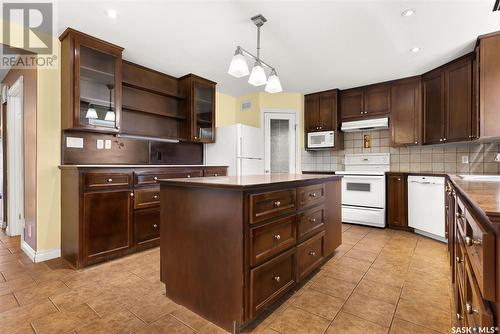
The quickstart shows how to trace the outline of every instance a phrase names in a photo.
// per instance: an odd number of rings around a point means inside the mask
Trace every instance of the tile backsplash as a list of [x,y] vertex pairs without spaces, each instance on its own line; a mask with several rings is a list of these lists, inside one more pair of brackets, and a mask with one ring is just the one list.
[[[403,147],[394,148],[390,146],[390,130],[371,131],[348,133],[344,133],[344,150],[338,151],[302,151],[302,171],[331,171],[344,170],[344,155],[355,153],[390,153],[391,171],[396,172],[437,172],[483,174],[500,174],[500,163],[494,161],[496,154],[500,152],[500,139],[477,142],[455,143],[440,145],[434,145]],[[363,135],[371,135],[371,148],[363,148]],[[464,163],[462,159],[466,159],[469,163]]]

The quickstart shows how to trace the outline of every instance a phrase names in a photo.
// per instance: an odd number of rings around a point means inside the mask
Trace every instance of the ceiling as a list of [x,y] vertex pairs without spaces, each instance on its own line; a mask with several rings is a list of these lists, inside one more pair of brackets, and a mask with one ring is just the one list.
[[[254,53],[256,45],[256,28],[250,20],[251,16],[261,13],[269,20],[262,28],[261,41],[261,58],[277,68],[284,91],[305,93],[334,88],[346,88],[420,74],[457,57],[471,51],[478,35],[500,30],[500,12],[492,12],[494,0],[435,1],[333,1],[236,1],[77,1],[65,0],[56,2],[58,34],[68,26],[125,47],[123,58],[174,76],[181,76],[191,72],[218,82],[218,91],[235,96],[261,91],[264,87],[253,87],[246,82],[247,78],[236,79],[227,74],[228,66],[237,44]],[[413,16],[404,17],[400,14],[409,7],[417,12]],[[117,19],[110,19],[106,13],[109,8],[117,11]],[[421,51],[415,54],[409,51],[412,47],[420,47]]]

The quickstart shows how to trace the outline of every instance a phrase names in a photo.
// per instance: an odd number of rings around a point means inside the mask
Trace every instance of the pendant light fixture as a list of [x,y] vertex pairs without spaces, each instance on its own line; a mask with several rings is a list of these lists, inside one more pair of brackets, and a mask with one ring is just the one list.
[[[266,85],[265,90],[266,92],[273,93],[282,92],[282,88],[280,80],[274,67],[271,66],[265,62],[260,58],[260,29],[267,20],[263,15],[259,14],[251,18],[252,22],[257,26],[257,56],[255,56],[238,45],[229,67],[228,73],[233,76],[239,78],[243,77],[249,74],[248,66],[245,57],[246,56],[254,60],[255,62],[249,77],[248,81],[251,85],[258,86]],[[268,68],[270,71],[270,75],[268,79],[264,67]]]
[[95,109],[96,108],[93,108],[92,104],[89,104],[85,117],[88,119],[97,119],[98,117],[97,113]]
[[105,117],[105,121],[110,121],[114,122],[115,120],[115,113],[112,108],[112,91],[115,85],[109,84],[107,86],[109,90],[109,107],[107,112],[106,113]]

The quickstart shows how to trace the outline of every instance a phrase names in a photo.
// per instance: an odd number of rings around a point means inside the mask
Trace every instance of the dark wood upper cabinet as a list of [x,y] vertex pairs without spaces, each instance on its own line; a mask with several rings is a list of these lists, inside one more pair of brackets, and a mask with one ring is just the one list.
[[105,132],[119,132],[121,117],[121,98],[122,88],[121,84],[122,66],[122,54],[123,48],[85,34],[69,28],[60,36],[61,44],[61,83],[63,88],[61,97],[62,129],[82,129]]
[[398,174],[392,173],[387,175],[387,222],[390,227],[403,228],[408,228],[407,219],[407,207],[406,178],[405,174]]
[[498,137],[500,133],[500,100],[499,96],[500,88],[500,32],[479,36],[477,47],[476,85],[479,125],[479,137]]
[[365,116],[372,116],[388,114],[390,111],[390,86],[382,84],[380,85],[375,85],[365,88],[364,93],[364,110],[363,112]]
[[424,75],[423,76],[424,140],[424,144],[446,143],[446,142],[471,140],[473,137],[473,130],[472,121],[473,117],[472,98],[472,54],[469,54]]
[[470,140],[472,131],[472,61],[470,57],[450,65],[445,72],[446,94],[445,107],[446,105],[446,128],[445,135],[446,141],[457,141]]
[[421,143],[421,80],[419,76],[413,78],[405,79],[394,82],[391,86],[390,91],[391,125],[391,136],[392,146],[400,146],[417,145]]
[[186,119],[183,129],[184,134],[182,138],[187,138],[192,141],[198,142],[211,143],[215,142],[215,89],[216,83],[192,74],[190,74],[179,79],[179,95],[183,97],[181,101],[181,109],[185,115]]
[[342,121],[349,120],[357,119],[363,116],[364,112],[363,103],[363,89],[348,89],[350,90],[341,91],[340,96],[340,105],[341,119]]
[[444,73],[440,70],[436,70],[423,76],[422,80],[423,84],[423,121],[424,129],[423,144],[429,144],[442,143],[444,136],[444,123],[445,119],[444,110],[444,103],[445,99],[444,92],[445,87],[444,80]]
[[386,83],[373,85],[341,91],[340,95],[340,99],[341,121],[349,121],[363,119],[369,117],[377,117],[389,114],[390,112],[390,87]]
[[314,131],[318,130],[320,122],[319,119],[319,109],[320,111],[319,102],[319,94],[311,94],[306,96],[305,94],[304,103],[305,127],[306,131]]

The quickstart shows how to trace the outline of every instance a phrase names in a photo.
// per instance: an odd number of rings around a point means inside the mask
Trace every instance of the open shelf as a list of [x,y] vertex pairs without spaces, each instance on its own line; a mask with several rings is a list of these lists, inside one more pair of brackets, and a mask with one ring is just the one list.
[[171,113],[167,113],[159,111],[147,110],[142,109],[135,107],[124,105],[122,105],[122,109],[130,110],[131,111],[144,113],[156,115],[166,117],[182,120],[184,120],[187,118],[184,116]]
[[114,86],[114,81],[115,79],[114,74],[98,70],[90,67],[84,66],[80,66],[80,75],[82,79],[86,79],[86,80],[98,82],[104,84],[113,84]]
[[128,87],[144,91],[151,93],[156,94],[167,97],[182,100],[186,98],[181,96],[180,96],[169,93],[151,88],[148,88],[137,85],[126,81],[122,81],[122,85],[126,87]]
[[[109,108],[109,100],[103,100],[89,97],[81,96],[80,97],[80,101],[100,107],[105,108]],[[111,106],[114,110],[114,103],[111,103]]]

